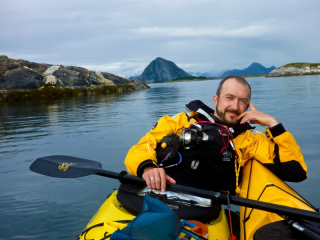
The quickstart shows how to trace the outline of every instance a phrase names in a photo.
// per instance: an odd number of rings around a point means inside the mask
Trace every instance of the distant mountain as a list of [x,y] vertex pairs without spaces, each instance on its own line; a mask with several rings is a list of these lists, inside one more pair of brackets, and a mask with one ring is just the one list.
[[212,70],[208,72],[186,72],[190,75],[199,77],[204,76],[202,77],[213,78],[220,78],[221,74],[225,72],[225,70],[223,71]]
[[209,78],[210,77],[214,77],[212,73],[208,72],[188,72],[189,75],[199,77],[201,76]]
[[135,77],[131,77],[131,79],[136,80],[143,82],[164,81],[178,78],[190,76],[190,75],[176,65],[174,62],[166,60],[162,58],[159,57],[154,60],[148,65],[140,76]]
[[272,70],[277,69],[273,66],[269,68],[266,68],[262,65],[259,63],[254,62],[248,67],[242,70],[235,69],[233,70],[229,70],[225,72],[220,76],[222,77],[226,77],[232,75],[238,75],[249,74],[247,75],[256,74],[267,74],[271,72]]

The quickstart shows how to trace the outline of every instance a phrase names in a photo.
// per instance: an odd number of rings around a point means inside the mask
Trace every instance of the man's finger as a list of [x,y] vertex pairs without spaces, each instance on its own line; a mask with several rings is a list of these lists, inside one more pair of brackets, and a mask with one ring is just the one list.
[[244,117],[242,119],[240,122],[240,124],[243,124],[248,121],[255,120],[256,120],[255,117],[254,113],[250,113],[252,114],[248,114]]
[[153,188],[154,189],[160,189],[160,175],[158,171],[160,169],[156,168],[158,169],[154,169],[153,172],[153,177],[155,177],[151,180]]
[[244,117],[244,116],[246,112],[244,112],[238,116],[237,119],[238,120],[239,120]]
[[249,120],[250,118],[250,116],[249,115],[245,115],[241,120],[240,123],[243,124]]
[[246,111],[244,112],[237,117],[238,120],[240,120],[240,119],[245,117],[247,115],[252,113],[252,111]]
[[143,179],[145,180],[148,187],[149,188],[151,189],[152,188],[151,183],[149,177],[145,178],[147,179]]
[[245,123],[249,118],[250,120],[250,116],[252,113],[251,111],[247,111],[245,112],[240,115],[239,115],[237,119],[240,120],[241,118],[240,124],[241,124]]
[[166,174],[164,170],[165,169],[159,169],[160,177],[161,178],[160,181],[160,188],[162,192],[164,192],[166,188]]
[[161,178],[159,173],[157,171],[157,175],[156,175],[154,180],[153,180],[155,184],[155,189],[161,189]]
[[152,183],[150,179],[152,177],[154,177],[154,169],[156,169],[156,167],[148,167],[146,168],[145,168],[144,172],[142,176],[142,177],[146,182],[147,187],[151,189],[153,188],[152,185]]
[[147,172],[149,173],[148,177],[150,181],[151,189],[156,189],[156,177],[157,173],[156,169],[153,169]]
[[150,172],[153,172],[151,171],[147,171],[149,172],[145,172],[142,177],[146,182],[146,183],[148,187],[148,188],[152,189],[152,184],[150,178]]
[[157,189],[156,184],[156,178],[155,177],[151,177],[150,179],[151,183],[151,187],[152,185],[151,189]]
[[256,110],[256,109],[252,102],[249,102],[249,107],[250,105],[251,110]]
[[167,182],[174,184],[176,184],[176,181],[168,175],[166,175],[166,178]]
[[252,124],[258,124],[258,121],[254,119],[251,119],[250,122]]

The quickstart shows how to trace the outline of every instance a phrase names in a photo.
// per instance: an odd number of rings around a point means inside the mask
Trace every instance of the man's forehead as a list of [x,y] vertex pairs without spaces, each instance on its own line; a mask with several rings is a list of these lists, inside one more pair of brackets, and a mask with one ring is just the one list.
[[250,95],[250,90],[248,85],[239,81],[238,80],[234,78],[229,78],[231,79],[227,79],[222,86],[221,91],[222,94],[232,94],[236,93],[241,94]]

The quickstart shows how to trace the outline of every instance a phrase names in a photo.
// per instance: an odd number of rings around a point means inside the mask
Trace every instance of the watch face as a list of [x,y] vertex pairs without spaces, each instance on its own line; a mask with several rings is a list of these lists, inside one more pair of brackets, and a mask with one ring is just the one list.
[[232,157],[232,152],[226,149],[226,151],[225,149],[222,153],[222,161],[229,162],[231,161]]

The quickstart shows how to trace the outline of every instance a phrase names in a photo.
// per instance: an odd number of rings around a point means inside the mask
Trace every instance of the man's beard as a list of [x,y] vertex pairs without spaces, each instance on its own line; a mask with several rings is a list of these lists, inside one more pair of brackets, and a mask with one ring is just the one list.
[[219,100],[216,107],[216,110],[215,110],[221,121],[226,125],[231,127],[236,125],[240,123],[240,120],[237,120],[237,115],[236,117],[235,115],[233,120],[231,119],[232,120],[227,120],[226,115],[227,112],[231,112],[234,113],[239,116],[240,114],[239,112],[231,109],[225,109],[224,111],[220,111],[218,105],[219,107]]

